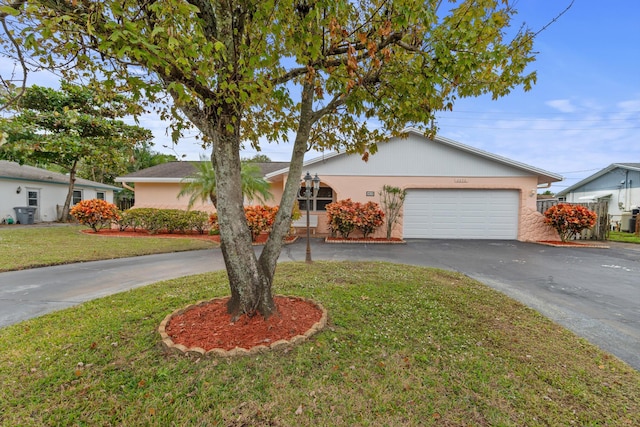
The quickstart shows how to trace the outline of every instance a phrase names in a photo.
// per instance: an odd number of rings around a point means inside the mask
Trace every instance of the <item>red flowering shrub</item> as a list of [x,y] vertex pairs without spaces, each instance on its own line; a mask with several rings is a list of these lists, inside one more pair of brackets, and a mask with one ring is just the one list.
[[347,238],[351,232],[355,229],[357,218],[357,205],[350,199],[344,199],[346,200],[337,201],[326,205],[327,219],[330,230],[332,234],[339,233],[342,237]]
[[545,218],[545,223],[549,225],[557,231],[562,241],[566,241],[578,233],[593,226],[595,224],[597,216],[595,212],[589,210],[585,207],[578,205],[562,203],[550,207],[544,214]]
[[364,239],[368,236],[383,224],[384,214],[377,203],[373,202],[368,202],[364,204],[358,202],[354,202],[350,199],[346,199],[326,205],[328,224],[332,233],[338,233],[346,239],[355,228],[362,232]]
[[365,238],[383,224],[384,220],[384,214],[377,203],[370,201],[359,207],[357,217],[356,228],[363,233],[363,237]]
[[70,212],[73,217],[81,224],[89,226],[94,232],[98,232],[102,228],[109,226],[112,222],[120,219],[120,214],[118,208],[114,204],[98,199],[92,199],[90,200],[83,200],[74,205]]
[[[257,205],[255,206],[248,206],[244,207],[246,219],[254,241],[263,232],[269,232],[274,222],[279,207],[274,207]],[[209,216],[210,234],[219,234],[219,229],[218,216],[216,212]]]
[[247,206],[244,208],[246,217],[252,236],[252,240],[255,240],[263,232],[269,232],[274,222],[278,210],[278,206],[274,207],[258,205],[253,206]]

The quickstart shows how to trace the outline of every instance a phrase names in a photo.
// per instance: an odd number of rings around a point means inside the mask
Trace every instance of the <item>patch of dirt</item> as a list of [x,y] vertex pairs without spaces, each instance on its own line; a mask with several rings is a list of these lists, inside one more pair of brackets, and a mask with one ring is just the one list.
[[208,351],[212,349],[230,350],[237,347],[247,349],[260,345],[267,346],[280,340],[288,340],[298,335],[303,335],[317,322],[321,319],[323,312],[319,307],[309,301],[293,297],[274,296],[277,312],[266,320],[260,314],[250,318],[244,315],[233,324],[227,310],[227,302],[229,298],[221,298],[190,307],[182,313],[173,315],[166,326],[165,331],[175,344],[181,344],[188,348],[198,347]]
[[[143,238],[147,237],[166,238],[188,238],[220,242],[220,236],[216,235],[200,234],[196,232],[174,233],[160,233],[152,234],[145,230],[127,231],[122,231],[115,229],[101,229],[96,233],[90,229],[84,229],[80,231],[85,234],[109,237],[134,237]],[[260,234],[253,243],[256,244],[264,244],[268,238],[268,234]],[[296,240],[296,236],[289,236],[285,239],[285,243],[290,243]]]

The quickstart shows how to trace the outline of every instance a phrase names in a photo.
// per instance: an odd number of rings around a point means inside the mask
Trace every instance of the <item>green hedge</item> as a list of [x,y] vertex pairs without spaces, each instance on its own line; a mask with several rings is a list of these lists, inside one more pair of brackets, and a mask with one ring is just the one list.
[[134,231],[143,229],[152,234],[163,232],[172,233],[183,233],[195,231],[203,235],[208,226],[208,213],[200,211],[186,211],[175,209],[135,208],[122,212],[121,219],[117,222],[121,231],[133,230]]

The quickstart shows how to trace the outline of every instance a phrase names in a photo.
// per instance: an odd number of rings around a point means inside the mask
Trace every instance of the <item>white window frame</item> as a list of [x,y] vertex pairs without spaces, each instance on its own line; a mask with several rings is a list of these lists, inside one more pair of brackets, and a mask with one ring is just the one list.
[[[74,205],[83,200],[83,190],[73,190],[72,201],[72,205]],[[78,199],[77,194],[79,194],[79,198]]]
[[[322,212],[326,211],[326,205],[332,203],[335,197],[335,192],[331,187],[327,186],[320,186],[317,197],[312,196],[309,198],[310,206],[310,212]],[[304,196],[306,189],[304,184],[300,187],[298,200],[299,208],[301,212],[306,212],[306,196]],[[326,196],[327,190],[330,191],[330,196]]]

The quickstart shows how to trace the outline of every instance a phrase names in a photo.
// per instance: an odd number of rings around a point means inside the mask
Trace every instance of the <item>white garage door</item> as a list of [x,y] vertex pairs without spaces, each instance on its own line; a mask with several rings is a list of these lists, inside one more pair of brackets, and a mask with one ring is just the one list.
[[518,191],[504,190],[408,190],[404,207],[404,238],[443,238],[466,239],[505,239],[509,240],[517,238],[519,195]]

